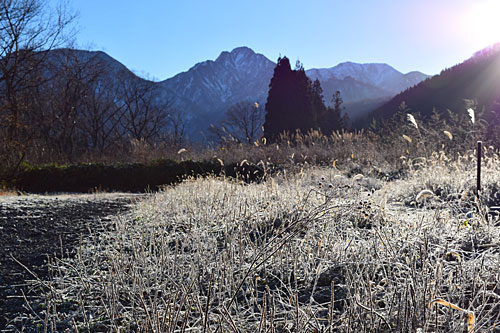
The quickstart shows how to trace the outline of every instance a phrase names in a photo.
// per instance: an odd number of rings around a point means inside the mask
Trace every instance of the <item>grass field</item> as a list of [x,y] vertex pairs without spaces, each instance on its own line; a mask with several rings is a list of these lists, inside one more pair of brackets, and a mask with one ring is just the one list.
[[500,224],[495,217],[486,218],[488,206],[495,204],[500,182],[500,161],[495,153],[487,151],[483,171],[483,193],[475,195],[475,161],[472,153],[449,160],[443,153],[413,162],[404,176],[384,179],[322,167],[297,168],[268,178],[265,182],[248,184],[224,177],[192,179],[150,195],[138,204],[131,214],[118,216],[105,232],[93,233],[91,237],[82,241],[74,258],[52,260],[50,267],[52,280],[33,282],[34,287],[40,288],[40,298],[31,301],[32,324],[43,330],[191,332],[500,332]]

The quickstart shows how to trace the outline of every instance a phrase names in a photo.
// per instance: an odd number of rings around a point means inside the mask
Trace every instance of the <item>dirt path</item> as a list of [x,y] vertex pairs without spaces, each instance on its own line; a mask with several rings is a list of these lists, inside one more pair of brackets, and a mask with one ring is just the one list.
[[98,228],[103,227],[101,221],[110,221],[112,216],[122,213],[130,209],[134,201],[145,195],[139,194],[109,193],[111,194],[59,195],[0,196],[0,331],[13,329],[17,326],[15,322],[9,322],[18,312],[24,312],[23,305],[24,301],[20,296],[22,291],[29,293],[24,282],[33,278],[27,271],[12,258],[16,259],[34,272],[40,277],[46,276],[45,262],[48,255],[59,255],[63,251],[64,255],[71,254],[78,243],[81,235],[85,236],[89,232],[87,228]]

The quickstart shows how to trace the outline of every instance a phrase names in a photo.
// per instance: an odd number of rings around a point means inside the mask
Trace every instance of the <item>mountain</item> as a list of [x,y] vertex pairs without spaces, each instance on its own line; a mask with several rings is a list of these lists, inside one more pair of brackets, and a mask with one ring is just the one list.
[[60,49],[56,49],[49,51],[48,60],[54,64],[61,64],[65,62],[72,62],[71,66],[81,66],[84,64],[100,64],[106,68],[106,72],[110,75],[116,77],[125,73],[135,76],[128,68],[118,61],[102,51],[91,51],[64,48]]
[[273,72],[275,64],[264,56],[256,53],[247,47],[240,47],[229,52],[223,51],[215,61],[208,60],[197,64],[187,71],[159,83],[160,89],[168,92],[176,107],[187,112],[191,123],[189,131],[191,135],[196,135],[201,131],[205,131],[210,123],[217,123],[231,105],[244,101],[255,101],[263,104],[267,97],[268,88]]
[[197,105],[207,110],[207,106],[212,106],[216,100],[217,105],[232,103],[236,103],[249,98],[256,99],[262,98],[267,96],[267,90],[273,71],[275,64],[262,55],[254,53],[251,49],[244,47],[239,47],[230,52],[224,51],[220,55],[215,61],[208,60],[197,64],[187,72],[180,73],[175,76],[160,83],[162,87],[173,92],[177,96],[187,98],[195,105]]
[[[53,50],[49,57],[53,63],[62,63],[65,56],[74,59],[75,65],[87,63],[89,59],[94,59],[108,71],[110,77],[118,84],[124,80],[140,81],[152,88],[157,96],[155,100],[159,103],[167,103],[181,111],[186,120],[186,133],[193,141],[200,141],[210,124],[215,124],[220,121],[229,107],[243,101],[257,102],[263,106],[266,102],[269,85],[276,64],[261,54],[256,53],[248,47],[237,47],[230,52],[224,51],[214,60],[209,60],[198,63],[187,71],[160,82],[147,81],[136,76],[123,65],[102,51],[95,52],[69,49]],[[310,69],[305,72],[313,80],[318,78],[323,88],[323,95],[326,103],[331,105],[331,98],[336,90],[340,91],[346,107],[345,112],[350,113],[352,119],[374,109],[398,93],[416,84],[428,76],[417,71],[404,74],[385,64],[362,64],[346,62],[331,68]]]
[[344,112],[348,114],[351,121],[356,121],[382,105],[395,95],[404,90],[417,84],[430,76],[419,72],[415,71],[404,74],[398,71],[389,65],[381,63],[374,63],[362,64],[350,62],[344,62],[334,67],[325,69],[311,69],[306,71],[307,75],[313,80],[318,79],[321,83],[325,100],[328,105],[332,104],[331,97],[339,89],[344,103],[345,108]]
[[440,74],[427,79],[399,94],[373,112],[371,116],[377,118],[388,118],[395,114],[403,101],[414,113],[419,113],[424,118],[430,117],[434,109],[446,116],[447,110],[454,112],[465,112],[467,106],[464,100],[473,100],[477,103],[476,110],[480,111],[484,109],[487,113],[498,108],[500,101],[500,44],[491,47],[478,52],[474,56],[462,63],[442,71]]
[[347,85],[353,80],[364,84],[364,89],[359,95],[355,95],[351,98],[345,98],[346,101],[357,101],[365,99],[392,96],[414,85],[415,85],[429,76],[419,72],[411,72],[407,74],[403,74],[387,64],[373,63],[362,64],[350,62],[344,62],[334,67],[326,69],[311,69],[306,71],[307,75],[312,79],[319,79],[322,84],[323,88],[333,85],[338,82],[346,81]]
[[[209,60],[197,64],[187,71],[159,83],[163,91],[168,92],[176,107],[189,112],[190,128],[190,133],[195,136],[201,131],[205,131],[208,123],[216,123],[230,106],[242,101],[256,101],[261,104],[265,103],[274,68],[276,64],[261,54],[256,53],[248,47],[238,47],[229,52],[225,51],[214,61]],[[323,69],[310,69],[305,72],[313,80],[318,78],[322,84],[325,102],[331,105],[331,98],[336,90],[340,91],[346,106],[346,112],[363,114],[373,109],[399,92],[416,84],[429,76],[419,72],[414,72],[403,74],[386,64],[361,64],[346,62],[331,68]]]

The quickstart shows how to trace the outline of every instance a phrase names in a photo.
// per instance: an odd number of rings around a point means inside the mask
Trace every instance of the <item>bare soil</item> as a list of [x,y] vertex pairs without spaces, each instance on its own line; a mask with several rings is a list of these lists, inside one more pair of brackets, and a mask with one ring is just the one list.
[[48,256],[71,256],[80,242],[81,237],[86,237],[90,230],[106,227],[112,216],[123,213],[130,209],[134,201],[144,195],[138,194],[117,193],[44,195],[0,196],[0,331],[10,331],[19,329],[13,319],[26,312],[25,301],[23,293],[29,298],[31,293],[25,281],[35,279],[26,267],[43,280],[47,275],[47,269],[46,265]]

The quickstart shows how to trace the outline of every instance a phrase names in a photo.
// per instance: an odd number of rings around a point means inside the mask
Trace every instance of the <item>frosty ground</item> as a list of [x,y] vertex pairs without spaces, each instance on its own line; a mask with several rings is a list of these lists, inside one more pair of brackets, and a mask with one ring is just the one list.
[[455,162],[440,156],[410,168],[404,178],[387,180],[330,168],[302,168],[270,177],[265,182],[249,184],[223,177],[192,179],[149,195],[135,205],[129,213],[113,218],[100,230],[83,240],[73,256],[53,259],[48,266],[50,279],[34,279],[31,285],[39,296],[30,300],[28,310],[15,321],[28,328],[89,331],[217,331],[345,332],[349,331],[390,332],[455,332],[474,329],[479,332],[498,332],[500,309],[500,225],[495,218],[487,219],[487,207],[495,200],[500,176],[498,158],[493,156],[484,163],[484,191],[478,198],[474,191],[474,166],[472,156]]

